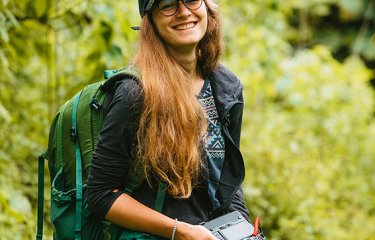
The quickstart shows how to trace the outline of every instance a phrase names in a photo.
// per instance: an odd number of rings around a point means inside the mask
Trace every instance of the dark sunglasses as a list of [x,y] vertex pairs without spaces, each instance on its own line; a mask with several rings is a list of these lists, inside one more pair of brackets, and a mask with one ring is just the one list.
[[201,7],[203,0],[160,0],[158,4],[158,8],[160,12],[161,13],[166,16],[171,16],[177,13],[179,6],[179,1],[181,1],[185,6],[187,8],[190,10],[195,10]]

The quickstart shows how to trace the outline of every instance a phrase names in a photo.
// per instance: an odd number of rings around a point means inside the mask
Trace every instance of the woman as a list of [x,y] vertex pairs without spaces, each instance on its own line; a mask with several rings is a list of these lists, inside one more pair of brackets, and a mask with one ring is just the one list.
[[[243,105],[242,94],[242,86],[236,76],[218,63],[221,52],[220,23],[216,4],[211,0],[138,0],[142,18],[139,47],[131,65],[139,71],[142,77],[139,81],[132,79],[125,79],[118,86],[108,111],[93,158],[87,188],[89,205],[99,215],[125,228],[171,239],[216,239],[211,233],[199,224],[226,213],[237,210],[248,220],[248,212],[244,203],[243,194],[241,185],[244,177],[244,166],[239,147]],[[140,187],[134,190],[131,196],[123,193],[131,167],[135,160],[142,163],[145,179]],[[167,184],[167,192],[161,212],[153,210],[157,188],[159,181]]]

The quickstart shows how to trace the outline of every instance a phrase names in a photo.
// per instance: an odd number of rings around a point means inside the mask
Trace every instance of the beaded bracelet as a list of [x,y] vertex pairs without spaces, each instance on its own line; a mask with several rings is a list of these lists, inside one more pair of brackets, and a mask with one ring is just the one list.
[[176,217],[174,224],[172,235],[171,240],[174,240],[176,232],[178,219]]

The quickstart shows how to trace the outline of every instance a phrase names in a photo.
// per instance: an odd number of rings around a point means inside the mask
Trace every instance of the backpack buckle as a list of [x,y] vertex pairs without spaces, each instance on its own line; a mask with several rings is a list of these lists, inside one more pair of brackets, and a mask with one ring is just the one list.
[[76,142],[77,136],[76,131],[74,127],[73,126],[70,130],[70,140],[74,142]]
[[92,99],[92,101],[90,103],[90,107],[96,111],[98,111],[102,108],[102,104],[99,103],[96,99]]

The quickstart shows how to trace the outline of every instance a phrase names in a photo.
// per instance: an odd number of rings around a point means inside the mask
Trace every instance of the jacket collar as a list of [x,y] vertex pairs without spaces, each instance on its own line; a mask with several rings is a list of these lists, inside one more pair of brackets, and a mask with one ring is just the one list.
[[208,75],[211,85],[215,99],[216,106],[218,111],[221,118],[224,118],[227,113],[234,104],[237,103],[243,89],[243,86],[238,78],[228,69],[224,65],[219,65],[218,68]]

